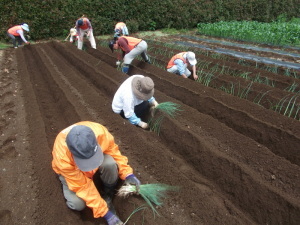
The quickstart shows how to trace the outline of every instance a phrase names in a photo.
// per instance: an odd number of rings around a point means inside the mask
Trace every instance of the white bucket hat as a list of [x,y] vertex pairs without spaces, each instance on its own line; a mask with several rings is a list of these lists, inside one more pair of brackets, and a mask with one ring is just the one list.
[[70,34],[73,36],[75,36],[77,32],[78,31],[74,28],[71,28],[70,30]]
[[196,65],[197,61],[195,57],[195,53],[191,52],[187,52],[187,56],[186,54],[187,59],[192,66]]
[[28,32],[29,32],[29,28],[28,24],[25,23],[21,25],[22,29],[23,29]]

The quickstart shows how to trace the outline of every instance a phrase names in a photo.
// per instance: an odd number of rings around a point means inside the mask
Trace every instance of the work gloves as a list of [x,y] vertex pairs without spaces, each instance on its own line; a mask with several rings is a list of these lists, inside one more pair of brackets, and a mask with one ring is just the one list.
[[148,124],[142,121],[141,120],[138,124],[138,126],[139,126],[144,129],[147,129],[149,127]]
[[136,187],[137,192],[138,194],[141,183],[137,177],[133,174],[131,174],[127,176],[125,180],[125,184],[135,185]]
[[123,223],[115,214],[110,211],[109,211],[105,214],[104,218],[107,221],[108,225],[123,225]]
[[122,63],[119,61],[117,61],[116,64],[118,66]]

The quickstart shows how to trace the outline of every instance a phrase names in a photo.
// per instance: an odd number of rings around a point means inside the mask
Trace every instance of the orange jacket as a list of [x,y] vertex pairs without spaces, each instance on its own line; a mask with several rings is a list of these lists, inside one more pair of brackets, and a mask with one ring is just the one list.
[[88,19],[84,17],[85,18],[80,18],[83,19],[83,25],[82,26],[78,26],[80,29],[85,30],[89,28],[89,25],[87,21],[88,21]]
[[119,22],[115,25],[115,29],[122,29],[125,25],[126,27],[125,23],[121,22]]
[[183,58],[183,55],[187,52],[183,52],[179,53],[173,56],[168,63],[167,68],[168,69],[174,66],[175,65],[174,62],[176,59],[181,59],[186,65],[186,62],[187,64],[186,59]]
[[17,31],[18,30],[22,30],[22,29],[21,25],[17,25],[13,27],[8,30],[8,33],[13,35],[14,36],[20,36],[19,32],[18,34]]
[[[143,40],[141,39],[135,38],[133,37],[123,36],[119,38],[119,39],[123,38],[127,40],[128,46],[130,50],[131,50],[137,46],[135,45],[137,45]],[[124,52],[126,52],[126,48],[125,50],[124,46],[119,45]]]
[[81,171],[76,165],[72,155],[66,144],[66,137],[73,126],[80,125],[84,125],[90,127],[94,132],[98,142],[102,149],[103,153],[111,155],[115,160],[118,165],[119,171],[119,177],[123,180],[125,180],[126,176],[133,173],[132,168],[128,164],[128,159],[120,153],[118,145],[114,141],[113,137],[105,127],[97,123],[86,121],[79,122],[66,128],[58,134],[54,143],[52,154],[53,155],[52,166],[53,170],[64,177],[70,190],[76,193],[76,195],[85,201],[87,206],[93,210],[93,214],[95,218],[102,217],[107,213],[108,209],[107,205],[100,195],[92,179],[98,168],[88,172]]

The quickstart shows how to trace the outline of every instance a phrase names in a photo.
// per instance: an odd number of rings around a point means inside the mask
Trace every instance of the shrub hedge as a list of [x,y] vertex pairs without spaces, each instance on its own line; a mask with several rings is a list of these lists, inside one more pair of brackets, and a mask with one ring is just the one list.
[[112,1],[103,0],[1,0],[0,15],[1,28],[0,39],[6,38],[6,33],[7,29],[14,25],[26,22],[31,27],[30,35],[33,40],[69,35],[69,29],[75,25],[75,21],[84,14],[91,20],[95,35],[112,34],[115,23],[123,20],[127,25],[131,33],[144,30],[152,30],[164,28],[188,29],[196,27],[198,22],[212,22],[238,20],[254,20],[262,22],[270,22],[283,13],[289,18],[300,16],[300,7],[299,0],[211,0],[179,0],[175,1],[167,0],[110,0]]

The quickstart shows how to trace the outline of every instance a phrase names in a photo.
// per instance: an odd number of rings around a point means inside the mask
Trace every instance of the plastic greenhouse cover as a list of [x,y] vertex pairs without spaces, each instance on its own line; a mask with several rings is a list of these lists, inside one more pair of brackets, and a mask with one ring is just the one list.
[[207,46],[198,44],[188,43],[190,42],[175,41],[174,43],[181,45],[199,48],[212,51],[223,54],[229,55],[240,58],[251,60],[258,62],[263,62],[261,63],[269,64],[291,68],[295,69],[300,70],[300,65],[299,63],[295,63],[285,62],[279,60],[275,60],[264,57],[257,56],[252,54],[244,53],[239,52],[225,49],[221,48],[211,48]]
[[[234,46],[242,48],[254,50],[258,51],[271,52],[284,55],[295,57],[300,57],[300,54],[293,53],[285,51],[279,50],[273,50],[275,49],[257,47],[252,45],[241,44],[229,42],[216,40],[209,39],[196,37],[185,35],[181,35],[181,37],[182,37],[194,40],[204,41],[210,43],[217,43],[230,46]],[[273,46],[276,47],[280,47],[293,49],[298,50],[300,50],[300,48],[295,47],[283,46]]]

